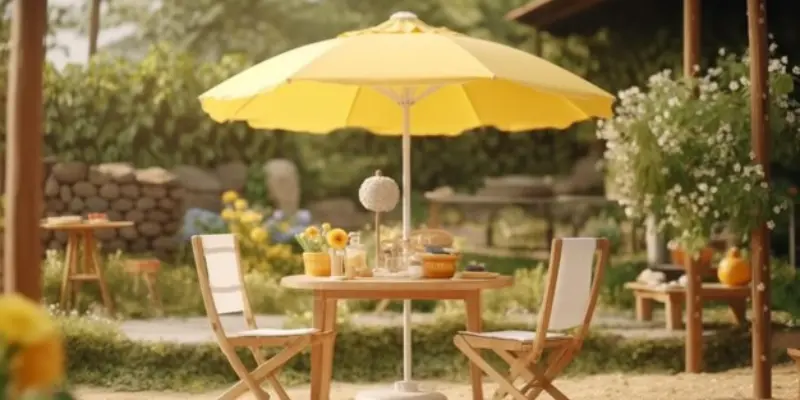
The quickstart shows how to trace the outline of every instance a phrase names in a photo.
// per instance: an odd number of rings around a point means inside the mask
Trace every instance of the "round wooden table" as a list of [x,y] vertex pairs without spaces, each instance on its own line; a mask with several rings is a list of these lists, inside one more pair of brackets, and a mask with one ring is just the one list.
[[[283,278],[280,283],[283,287],[313,291],[313,327],[322,331],[335,331],[337,301],[347,299],[434,300],[461,300],[465,302],[466,310],[466,329],[475,332],[482,331],[482,314],[480,300],[482,290],[510,287],[514,280],[508,276],[486,279],[410,279],[362,278],[351,280],[333,280],[329,278],[311,277],[303,275],[294,275]],[[312,346],[311,362],[311,399],[329,400],[335,339],[326,344]],[[482,374],[476,366],[470,364],[470,371],[473,399],[478,400],[483,399],[482,386]]]
[[[114,305],[103,275],[102,265],[96,244],[94,234],[97,229],[116,229],[134,226],[134,222],[126,221],[98,221],[96,222],[54,223],[42,223],[40,228],[56,231],[65,231],[68,236],[65,258],[65,266],[63,271],[60,298],[60,304],[63,310],[70,310],[72,306],[72,301],[79,291],[81,282],[94,282],[98,284],[103,302],[109,314],[114,314]],[[83,248],[83,256],[82,263],[78,263],[81,244]]]

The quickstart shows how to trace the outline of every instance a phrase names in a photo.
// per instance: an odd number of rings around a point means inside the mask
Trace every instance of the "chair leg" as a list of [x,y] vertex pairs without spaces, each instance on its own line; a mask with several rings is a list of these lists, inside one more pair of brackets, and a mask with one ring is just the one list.
[[[272,376],[276,371],[304,348],[310,344],[310,337],[301,337],[291,342],[277,354],[269,360],[258,366],[255,370],[250,373],[245,375],[254,381],[260,383]],[[235,384],[224,393],[223,396],[233,396],[231,397],[220,397],[219,400],[235,399],[247,392],[250,387],[245,379],[240,375],[241,380]],[[266,395],[258,385],[257,389]],[[236,360],[241,364],[237,356]]]
[[532,399],[539,395],[542,391],[546,391],[556,400],[569,400],[567,396],[553,385],[552,382],[574,358],[575,352],[571,346],[566,348],[554,351],[548,358],[546,370],[536,364],[532,364],[530,370],[535,376],[538,384],[536,384],[528,395]]
[[[277,379],[278,378],[273,374],[266,377],[269,383],[278,396],[280,400],[291,400],[285,390]],[[250,346],[249,348],[254,358],[259,366],[263,364],[267,361],[261,352],[259,348],[254,346]]]
[[462,335],[457,335],[454,339],[454,343],[459,350],[475,365],[491,378],[502,388],[506,391],[516,400],[528,400],[528,398],[515,388],[512,383],[507,380],[503,375],[498,372],[487,363],[473,347],[469,345]]
[[260,387],[260,381],[256,379],[246,368],[236,353],[235,348],[226,342],[224,343],[220,342],[220,347],[237,375],[241,379],[238,383],[227,390],[220,395],[216,400],[233,400],[237,399],[249,389],[253,394],[257,400],[269,400],[270,396]]
[[288,394],[280,383],[277,379],[274,374],[267,378],[271,386],[277,395],[280,400],[291,400]]
[[[531,389],[527,386],[536,379],[531,371],[527,368],[514,368],[514,366],[522,360],[530,357],[530,353],[523,353],[515,355],[508,351],[500,349],[493,349],[497,355],[509,365],[508,381],[513,384],[520,377],[526,380],[527,384],[520,391],[524,393]],[[498,388],[493,395],[492,400],[502,400],[508,393],[502,388]]]

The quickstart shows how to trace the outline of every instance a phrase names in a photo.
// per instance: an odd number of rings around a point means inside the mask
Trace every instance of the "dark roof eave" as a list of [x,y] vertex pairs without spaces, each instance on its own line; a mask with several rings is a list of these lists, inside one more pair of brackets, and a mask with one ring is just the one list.
[[564,19],[587,10],[596,5],[607,0],[534,0],[522,6],[507,13],[505,18],[509,20],[513,20],[524,24],[540,28],[546,28],[551,25]]

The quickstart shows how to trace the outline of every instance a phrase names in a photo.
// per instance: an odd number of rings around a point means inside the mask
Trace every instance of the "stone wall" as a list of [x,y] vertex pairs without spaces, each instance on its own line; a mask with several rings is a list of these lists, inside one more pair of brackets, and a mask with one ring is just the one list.
[[248,168],[243,162],[232,162],[207,169],[190,165],[177,165],[171,171],[176,177],[186,192],[185,203],[186,209],[198,208],[218,212],[222,209],[221,198],[222,193],[227,190],[233,190],[241,193],[244,189],[247,180]]
[[[85,216],[89,213],[106,213],[111,221],[121,220],[134,222],[134,227],[118,229],[99,230],[96,235],[105,250],[122,250],[133,253],[152,252],[159,256],[168,256],[178,245],[176,234],[181,227],[185,209],[184,199],[185,191],[174,174],[161,168],[134,169],[130,164],[116,163],[93,165],[77,162],[66,162],[52,164],[44,186],[45,216],[78,215]],[[67,238],[66,233],[44,230],[43,234],[45,247],[63,249]]]

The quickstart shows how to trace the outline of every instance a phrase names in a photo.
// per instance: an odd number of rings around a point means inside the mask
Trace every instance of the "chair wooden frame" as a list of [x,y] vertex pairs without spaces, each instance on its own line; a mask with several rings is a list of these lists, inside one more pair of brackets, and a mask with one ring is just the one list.
[[[499,387],[492,399],[504,399],[507,395],[516,400],[525,400],[536,399],[544,390],[555,400],[568,400],[567,396],[553,385],[553,381],[569,364],[579,352],[589,329],[609,255],[609,241],[604,238],[567,238],[553,240],[545,293],[535,332],[508,331],[493,333],[461,332],[455,336],[454,342],[458,349],[475,365],[497,383]],[[589,289],[588,299],[582,321],[572,327],[570,333],[552,332],[549,329],[555,301],[564,245],[569,240],[594,240],[595,246],[593,256],[594,272]],[[484,360],[480,353],[482,349],[491,349],[510,366],[506,374],[501,373]],[[521,378],[522,386],[515,386],[515,382]]]
[[[217,398],[219,400],[234,400],[249,391],[259,400],[265,400],[271,397],[260,386],[266,380],[280,400],[290,400],[289,396],[276,377],[281,367],[307,347],[325,341],[332,340],[334,334],[330,332],[320,332],[315,329],[258,329],[244,285],[238,242],[234,235],[195,235],[191,239],[204,305],[216,339],[222,351],[240,380]],[[236,284],[221,289],[229,292],[232,290],[241,292],[241,300],[233,299],[236,304],[225,306],[222,313],[243,313],[248,330],[231,334],[226,333],[221,321],[217,306],[220,300],[216,299],[209,272],[207,260],[208,251],[226,251],[232,253],[236,270]],[[236,352],[236,348],[248,347],[258,365],[253,371],[249,371]],[[270,359],[266,359],[260,350],[265,347],[283,347],[280,351]],[[203,239],[229,242],[217,248],[209,248]]]

